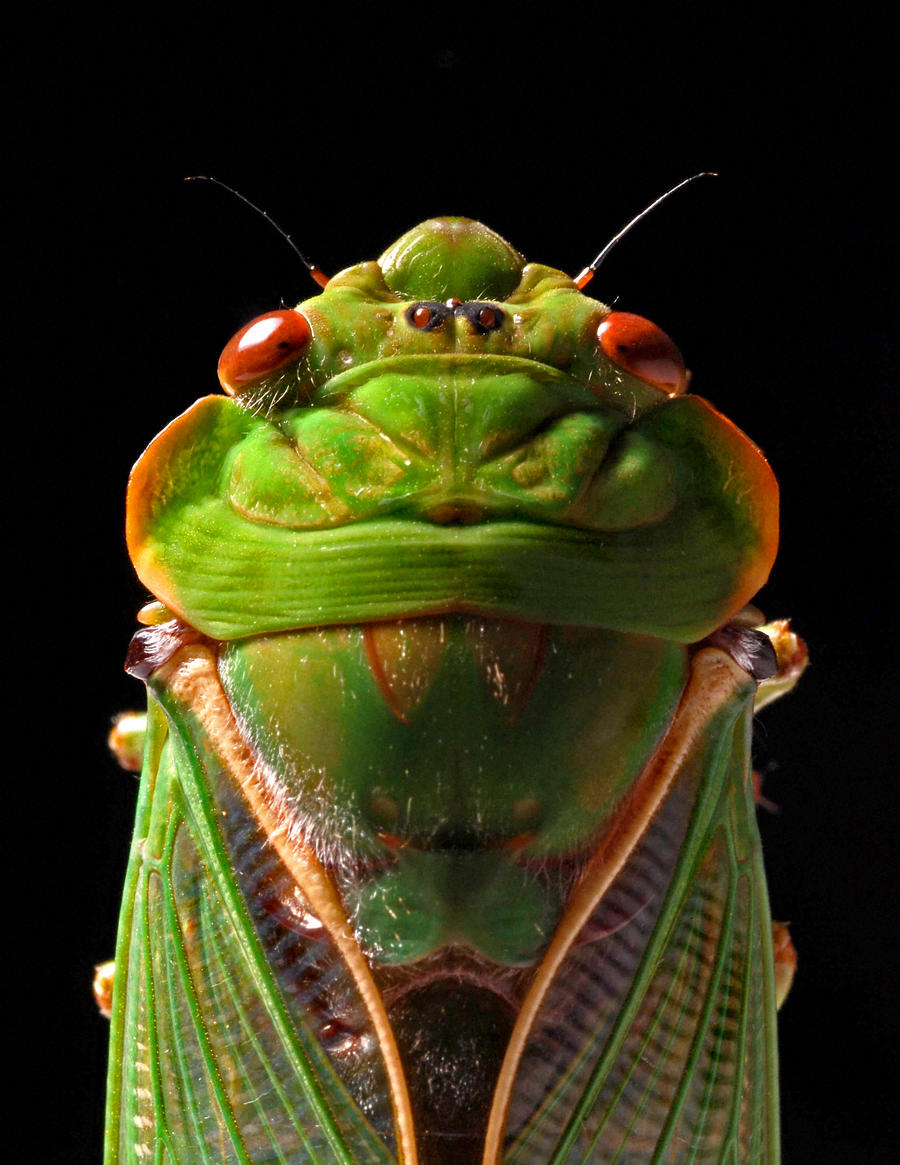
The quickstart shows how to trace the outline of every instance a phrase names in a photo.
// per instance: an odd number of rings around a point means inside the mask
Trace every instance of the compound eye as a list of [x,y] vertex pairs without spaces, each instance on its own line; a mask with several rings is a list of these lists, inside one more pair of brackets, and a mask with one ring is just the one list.
[[408,322],[416,328],[427,331],[433,330],[441,325],[449,314],[447,306],[438,302],[425,301],[411,305],[405,313]]
[[667,334],[649,320],[635,314],[624,312],[612,312],[598,327],[598,340],[605,354],[616,364],[627,372],[671,394],[683,391],[687,383],[687,374],[681,353]]
[[306,318],[298,312],[291,310],[277,310],[257,317],[236,333],[224,348],[218,363],[218,378],[223,389],[229,396],[235,396],[252,383],[299,359],[312,340],[312,331]]

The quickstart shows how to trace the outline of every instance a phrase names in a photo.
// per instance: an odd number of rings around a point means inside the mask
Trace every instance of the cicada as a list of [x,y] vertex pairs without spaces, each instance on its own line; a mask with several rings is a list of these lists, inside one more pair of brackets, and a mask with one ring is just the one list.
[[480,222],[439,217],[412,228],[380,257],[323,280],[320,295],[253,320],[227,344],[218,365],[223,394],[201,397],[149,444],[128,484],[127,542],[138,576],[151,593],[126,664],[148,687],[148,708],[137,819],[124,895],[113,988],[106,1163],[244,1163],[773,1163],[779,1159],[775,1012],[794,955],[782,927],[773,933],[757,832],[750,750],[753,707],[789,688],[803,664],[803,647],[784,623],[767,624],[749,601],[767,578],[777,550],[776,479],[758,448],[702,398],[690,394],[682,355],[660,327],[587,297],[582,280],[525,259]]

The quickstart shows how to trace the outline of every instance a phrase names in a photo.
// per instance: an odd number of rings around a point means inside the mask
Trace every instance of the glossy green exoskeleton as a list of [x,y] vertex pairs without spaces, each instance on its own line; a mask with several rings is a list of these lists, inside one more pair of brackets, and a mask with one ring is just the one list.
[[783,624],[754,630],[759,615],[745,606],[769,574],[777,543],[777,485],[759,450],[701,398],[686,394],[687,376],[674,343],[650,322],[590,300],[565,273],[528,262],[484,225],[446,217],[414,227],[379,259],[340,272],[311,300],[252,322],[225,348],[218,371],[227,395],[203,397],[157,437],[134,468],[128,495],[128,543],[138,575],[154,595],[128,659],[150,692],[141,790],[115,966],[106,1163],[326,1162],[777,1162],[775,1007],[791,948],[780,931],[776,958],[756,828],[748,743],[753,705],[789,686],[802,663],[801,647]]

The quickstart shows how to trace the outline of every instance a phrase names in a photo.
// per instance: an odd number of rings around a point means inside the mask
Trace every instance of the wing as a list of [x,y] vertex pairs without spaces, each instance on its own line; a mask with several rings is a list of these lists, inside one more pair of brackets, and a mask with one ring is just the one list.
[[[679,764],[667,792],[607,889],[597,891],[589,914],[573,935],[528,1019],[505,1110],[502,1161],[510,1163],[597,1163],[623,1165],[777,1162],[779,1157],[771,929],[750,781],[749,742],[752,690],[744,686],[706,721]],[[604,854],[593,873],[603,883]]]
[[396,1160],[398,1140],[387,1072],[367,1007],[338,947],[302,899],[207,740],[167,703],[166,713],[151,696],[147,757],[121,921],[112,1026],[105,1162],[207,1165],[240,1162],[387,1162]]

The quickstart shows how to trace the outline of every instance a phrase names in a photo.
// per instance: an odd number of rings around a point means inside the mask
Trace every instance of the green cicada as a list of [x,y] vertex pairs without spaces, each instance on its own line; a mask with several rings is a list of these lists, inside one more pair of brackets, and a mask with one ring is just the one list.
[[775,1008],[793,957],[789,939],[771,924],[756,824],[748,742],[753,708],[791,685],[804,660],[797,637],[745,605],[767,578],[777,545],[777,483],[759,450],[704,400],[686,393],[688,377],[676,345],[654,324],[586,297],[581,280],[525,259],[499,236],[473,220],[441,217],[414,227],[380,257],[324,280],[321,295],[253,321],[227,345],[218,368],[225,394],[202,397],[155,439],[134,468],[128,494],[127,540],[138,575],[157,600],[142,611],[127,666],[147,683],[149,704],[136,829],[124,896],[113,993],[106,1163],[468,1162],[773,1163],[779,1159]]

